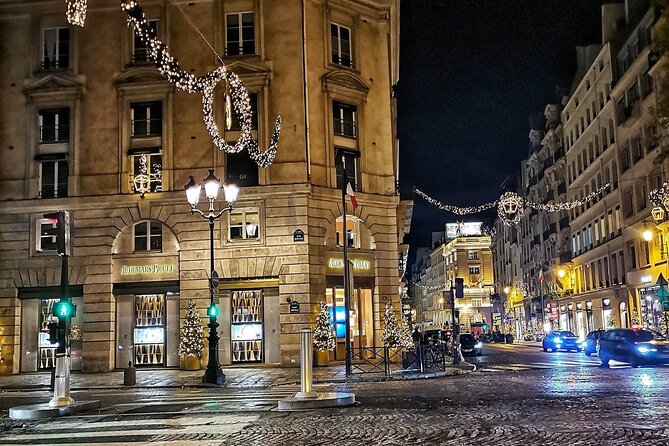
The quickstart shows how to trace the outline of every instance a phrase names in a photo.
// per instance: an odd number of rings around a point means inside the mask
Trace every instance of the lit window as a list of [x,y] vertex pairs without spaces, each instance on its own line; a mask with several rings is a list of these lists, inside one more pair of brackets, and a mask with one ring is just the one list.
[[43,109],[39,111],[39,126],[40,144],[58,143],[69,142],[69,108],[56,108],[54,109]]
[[[346,234],[347,246],[354,248],[360,248],[360,232],[359,221],[352,217],[347,217],[346,228]],[[340,247],[343,246],[342,240],[343,240],[342,234],[343,222],[341,217],[336,220],[336,245]]]
[[476,275],[480,274],[480,266],[469,266],[469,274]]
[[255,41],[254,18],[253,12],[243,12],[239,13],[226,14],[226,55],[231,56],[255,54]]
[[130,103],[131,113],[131,137],[139,137],[162,136],[162,101],[153,101],[151,102]]
[[356,138],[357,131],[356,126],[356,118],[357,110],[356,106],[335,101],[333,104],[333,124],[334,134],[336,135]]
[[[142,40],[136,33],[133,33],[133,62],[138,63],[149,62],[149,55],[146,44]],[[158,31],[158,20],[149,20],[148,23],[149,26],[157,35]]]
[[67,159],[67,154],[52,154],[38,155],[34,158],[39,164],[39,194],[40,198],[49,198],[66,197],[68,194],[68,185],[69,167]]
[[50,251],[56,251],[57,247],[57,238],[58,232],[57,227],[57,223],[46,219],[41,218],[37,220],[37,232],[38,236],[36,242],[37,251],[43,252]]
[[146,149],[130,149],[128,152],[132,159],[133,172],[132,175],[132,190],[137,193],[158,192],[162,192],[162,155],[159,148],[150,148]]
[[238,240],[251,239],[255,240],[259,239],[260,232],[259,223],[259,213],[258,209],[244,209],[240,210],[234,210],[229,215],[229,240]]
[[43,43],[42,66],[43,70],[64,69],[69,68],[69,28],[48,28],[43,30]]
[[135,224],[134,229],[134,252],[147,251],[162,251],[162,223],[157,221],[146,221]]
[[473,298],[472,297],[471,302],[472,307],[482,307],[483,305],[483,299],[481,298]]
[[331,28],[332,63],[348,67],[352,67],[351,46],[351,29],[332,22]]
[[471,260],[478,260],[478,251],[468,251],[468,259]]

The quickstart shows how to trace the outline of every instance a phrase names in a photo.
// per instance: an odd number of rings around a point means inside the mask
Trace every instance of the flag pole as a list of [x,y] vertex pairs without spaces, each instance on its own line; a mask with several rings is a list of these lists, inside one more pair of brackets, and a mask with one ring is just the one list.
[[348,181],[346,170],[345,157],[342,150],[340,153],[342,162],[342,212],[342,228],[343,250],[344,272],[344,296],[345,318],[345,373],[347,377],[352,373],[351,360],[351,352],[350,321],[349,313],[350,305],[350,282],[348,256],[348,240],[346,210],[347,210],[346,201],[346,192]]

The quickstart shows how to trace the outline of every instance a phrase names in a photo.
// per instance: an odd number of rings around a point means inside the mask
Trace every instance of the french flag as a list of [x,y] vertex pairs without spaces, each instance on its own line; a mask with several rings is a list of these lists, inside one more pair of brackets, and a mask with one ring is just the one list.
[[355,210],[358,206],[357,200],[356,200],[352,186],[350,182],[348,182],[346,188],[346,195],[350,197],[353,208]]

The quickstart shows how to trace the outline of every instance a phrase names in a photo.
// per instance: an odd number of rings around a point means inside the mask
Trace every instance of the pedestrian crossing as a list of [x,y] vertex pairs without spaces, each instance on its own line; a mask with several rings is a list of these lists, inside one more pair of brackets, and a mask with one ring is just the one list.
[[9,422],[5,426],[0,419],[0,445],[76,445],[117,446],[135,444],[198,446],[219,445],[224,444],[238,432],[258,419],[262,412],[276,409],[278,400],[294,395],[300,388],[296,386],[283,386],[274,388],[229,391],[216,389],[186,389],[164,395],[152,395],[142,396],[132,401],[104,407],[105,394],[91,395],[94,399],[102,399],[103,408],[100,413],[78,415],[49,420],[21,424]]
[[596,367],[601,365],[600,360],[584,358],[582,359],[558,360],[547,362],[518,363],[506,364],[483,365],[479,367],[479,371],[486,372],[522,371],[529,370],[554,369],[580,367]]

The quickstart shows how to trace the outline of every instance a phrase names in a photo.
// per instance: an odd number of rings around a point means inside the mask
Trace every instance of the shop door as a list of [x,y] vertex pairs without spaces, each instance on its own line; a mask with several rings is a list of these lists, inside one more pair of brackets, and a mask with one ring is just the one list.
[[[367,288],[355,288],[351,297],[351,308],[349,312],[350,319],[351,341],[352,347],[356,348],[373,346],[374,338],[372,295],[372,290]],[[337,346],[334,353],[334,360],[345,360],[345,317],[344,288],[333,287],[326,290],[326,301],[329,308],[331,320],[333,321],[337,340]]]
[[134,361],[136,366],[164,366],[165,362],[166,344],[165,345],[166,331],[166,302],[164,294],[152,294],[148,295],[134,295],[135,311],[135,321],[133,333],[134,355]]
[[53,305],[60,300],[58,299],[40,299],[40,320],[39,343],[39,349],[38,370],[45,370],[52,369],[55,365],[56,350],[59,344],[51,344],[49,341],[49,335],[48,324],[52,322],[58,323],[58,318],[52,315]]
[[264,351],[263,340],[263,290],[247,290],[245,291],[234,291],[231,298],[232,312],[231,328],[232,358],[232,363],[264,362],[263,351]]

